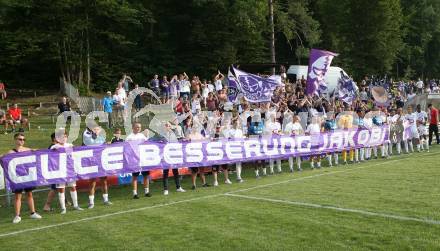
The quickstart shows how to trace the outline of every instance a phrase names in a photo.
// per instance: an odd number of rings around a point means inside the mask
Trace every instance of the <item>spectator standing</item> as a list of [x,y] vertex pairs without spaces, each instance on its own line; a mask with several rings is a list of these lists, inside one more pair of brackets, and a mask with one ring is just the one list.
[[423,94],[424,85],[423,81],[419,78],[417,82],[416,81],[417,94]]
[[112,128],[113,124],[113,120],[112,116],[113,112],[113,106],[115,103],[114,99],[113,99],[111,91],[107,91],[107,95],[103,98],[102,103],[104,112],[107,114],[108,120],[108,128]]
[[439,132],[438,131],[439,115],[439,111],[431,104],[428,105],[429,113],[429,122],[430,120],[429,127],[429,145],[433,144],[432,143],[432,135],[435,134],[436,138],[437,144],[440,144]]
[[188,82],[188,77],[186,73],[185,72],[182,74],[180,74],[179,79],[179,84],[180,96],[182,97],[187,96],[185,97],[189,98],[191,85],[189,81]]
[[[37,213],[36,214],[35,208],[32,191],[35,187],[26,187],[28,188],[14,190],[15,198],[14,204],[15,212],[15,216],[13,220],[13,224],[19,223],[21,220],[20,214],[21,212],[21,202],[23,190],[25,192],[27,196],[27,200],[30,212],[30,218],[33,219],[39,219],[43,218]],[[15,147],[7,153],[16,153],[20,152],[31,151],[31,149],[24,146],[25,144],[25,137],[23,133],[18,133],[14,135],[15,145]]]

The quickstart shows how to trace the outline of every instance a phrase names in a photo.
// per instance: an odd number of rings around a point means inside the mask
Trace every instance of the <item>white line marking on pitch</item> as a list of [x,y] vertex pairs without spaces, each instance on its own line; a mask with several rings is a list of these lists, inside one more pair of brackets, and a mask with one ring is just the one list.
[[[383,164],[385,162],[380,162],[380,163],[347,169],[345,170],[335,171],[308,176],[296,178],[291,179],[279,182],[261,185],[254,186],[249,188],[241,189],[225,193],[206,196],[183,200],[167,203],[133,209],[111,213],[95,216],[80,219],[66,222],[49,225],[41,227],[30,228],[12,232],[0,234],[0,238],[3,237],[12,236],[28,232],[38,231],[52,228],[67,225],[103,218],[124,214],[140,211],[157,208],[163,207],[170,206],[177,204],[189,202],[196,201],[204,199],[213,198],[228,195],[232,195],[232,193],[236,193],[271,186],[282,184],[295,181],[298,181],[311,178],[347,172],[368,167],[371,167]],[[386,161],[385,163],[397,162],[398,161],[405,160],[406,158],[401,159]],[[433,153],[429,154],[423,154],[424,156],[431,155],[439,153]]]
[[328,209],[336,211],[355,213],[370,216],[376,216],[386,218],[399,220],[404,221],[412,221],[430,224],[436,225],[440,225],[440,221],[436,220],[427,219],[410,217],[397,215],[388,214],[369,211],[362,210],[358,209],[344,208],[333,206],[329,206],[318,204],[302,202],[273,199],[267,198],[250,196],[235,194],[228,193],[223,195],[225,196],[234,197],[247,199],[252,200],[264,201],[274,203],[286,204],[298,206],[309,207],[323,209]]

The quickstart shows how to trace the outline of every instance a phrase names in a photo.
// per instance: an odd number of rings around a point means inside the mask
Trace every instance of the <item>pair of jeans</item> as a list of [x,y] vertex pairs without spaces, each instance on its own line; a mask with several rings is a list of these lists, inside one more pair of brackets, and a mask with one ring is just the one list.
[[[169,169],[163,169],[163,184],[164,190],[168,190],[168,183]],[[176,185],[176,189],[179,189],[181,187],[180,184],[179,174],[178,169],[172,169],[174,180]]]
[[440,140],[439,136],[438,125],[434,124],[430,124],[429,127],[429,145],[431,145],[432,141],[432,134],[434,133],[436,137],[437,144],[440,144]]

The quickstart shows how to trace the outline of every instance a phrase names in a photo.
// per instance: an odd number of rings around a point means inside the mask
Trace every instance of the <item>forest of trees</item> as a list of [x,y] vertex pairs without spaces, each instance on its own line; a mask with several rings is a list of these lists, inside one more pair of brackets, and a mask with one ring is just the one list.
[[[0,79],[10,86],[33,88],[56,88],[60,77],[82,88],[98,91],[102,91],[114,86],[123,73],[128,73],[143,86],[154,74],[173,74],[185,71],[190,75],[195,74],[208,79],[217,69],[224,70],[231,64],[270,63],[270,42],[269,1],[265,0],[0,0]],[[309,48],[321,48],[339,53],[333,64],[342,67],[357,79],[367,75],[387,74],[396,78],[440,77],[440,0],[273,0],[277,62],[285,64],[307,64]]]

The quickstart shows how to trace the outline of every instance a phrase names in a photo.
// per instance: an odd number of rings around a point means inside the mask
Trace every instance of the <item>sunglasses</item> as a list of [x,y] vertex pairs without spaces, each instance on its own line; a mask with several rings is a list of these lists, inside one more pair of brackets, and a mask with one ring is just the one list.
[[26,141],[26,139],[24,138],[17,138],[18,141]]

